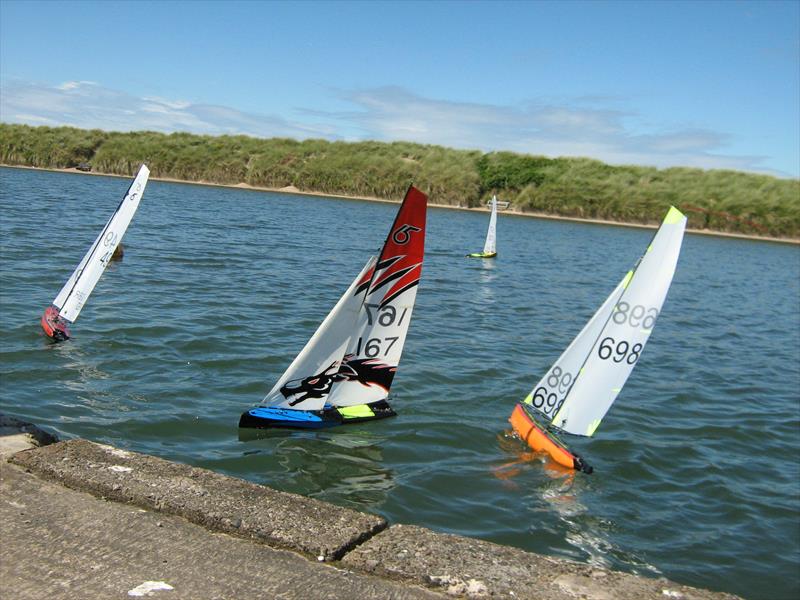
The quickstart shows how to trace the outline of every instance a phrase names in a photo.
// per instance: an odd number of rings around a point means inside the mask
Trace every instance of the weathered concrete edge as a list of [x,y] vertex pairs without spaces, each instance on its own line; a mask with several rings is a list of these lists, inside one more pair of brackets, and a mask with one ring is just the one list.
[[[738,596],[684,586],[664,579],[654,579],[601,569],[572,561],[544,556],[480,540],[435,532],[418,526],[396,525],[388,528],[384,519],[261,486],[205,470],[82,440],[73,440],[45,448],[34,448],[11,455],[9,461],[61,485],[107,499],[180,516],[211,530],[255,539],[274,547],[289,549],[318,559],[337,560],[346,568],[469,597],[497,596],[523,598],[568,599],[577,596],[620,599],[673,598],[688,600],[729,600]],[[358,514],[374,525],[361,528],[335,549],[310,550],[301,530],[299,541],[260,531],[246,520],[253,511],[270,513],[270,507],[262,502],[266,497],[273,500],[302,499],[301,503],[288,511],[329,522],[330,513],[343,511],[346,519]],[[201,489],[210,497],[203,507],[185,508],[181,502],[171,502],[151,491],[163,486],[177,494],[190,495]],[[139,461],[147,468],[139,469],[142,484],[150,491],[149,495],[113,480],[108,474],[133,473]],[[48,444],[57,438],[40,430],[45,436],[33,436],[37,443]],[[255,487],[267,493],[255,499],[241,491]],[[244,518],[230,515],[230,502],[240,506]],[[323,510],[323,514],[307,514],[308,502]],[[17,426],[28,431],[39,428],[15,419]],[[210,481],[214,483],[211,489],[202,486]],[[290,537],[297,533],[290,524]]]
[[0,458],[14,453],[18,451],[32,446],[35,447],[48,445],[58,441],[57,436],[51,434],[32,424],[4,414],[0,413]]
[[355,570],[441,590],[453,595],[504,597],[526,599],[570,600],[576,598],[587,598],[595,600],[652,600],[670,598],[678,600],[733,600],[739,597],[730,594],[700,589],[676,583],[665,578],[650,578],[616,571],[564,559],[539,555],[516,548],[456,535],[435,532],[418,526],[397,524],[380,533],[344,556],[342,564]]
[[106,499],[179,516],[208,529],[260,541],[274,547],[287,549],[325,561],[338,560],[347,552],[387,527],[387,521],[380,517],[333,505],[311,498],[276,490],[207,470],[79,439],[74,439],[19,452],[11,456],[9,462],[25,468],[43,478]]

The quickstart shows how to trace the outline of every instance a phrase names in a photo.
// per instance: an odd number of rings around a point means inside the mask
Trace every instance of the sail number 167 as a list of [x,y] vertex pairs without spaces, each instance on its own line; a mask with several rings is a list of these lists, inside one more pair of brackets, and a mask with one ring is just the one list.
[[364,355],[369,358],[373,358],[382,353],[385,356],[387,356],[392,347],[400,337],[395,336],[393,337],[388,337],[383,339],[379,338],[370,338],[365,341],[360,336],[358,339],[355,355],[360,356],[363,348]]
[[[393,305],[387,305],[382,308],[377,304],[364,303],[366,310],[368,320],[368,324],[372,326],[377,316],[378,323],[382,326],[387,327],[393,325],[397,316],[397,311]],[[402,322],[409,308],[406,306],[400,315],[397,325],[399,326]]]

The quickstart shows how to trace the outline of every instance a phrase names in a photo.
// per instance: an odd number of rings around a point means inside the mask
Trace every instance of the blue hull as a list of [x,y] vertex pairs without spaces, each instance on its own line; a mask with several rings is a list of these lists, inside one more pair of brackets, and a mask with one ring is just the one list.
[[260,428],[323,429],[351,423],[357,423],[389,417],[396,414],[384,399],[367,405],[361,405],[363,409],[355,412],[345,409],[339,409],[329,406],[317,411],[297,410],[273,407],[258,407],[248,410],[240,416],[239,428]]

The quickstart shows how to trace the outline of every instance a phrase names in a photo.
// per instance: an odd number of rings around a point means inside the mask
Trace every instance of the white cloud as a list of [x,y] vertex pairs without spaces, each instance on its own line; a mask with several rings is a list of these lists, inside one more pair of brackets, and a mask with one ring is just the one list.
[[420,96],[398,87],[329,92],[353,106],[354,110],[336,112],[309,108],[298,109],[294,121],[279,115],[251,114],[229,107],[154,97],[139,97],[87,81],[69,81],[56,86],[16,81],[0,83],[0,121],[19,123],[61,125],[119,131],[147,130],[165,132],[184,131],[208,135],[243,134],[258,137],[400,140],[487,151],[504,150],[554,157],[560,156],[589,157],[613,164],[651,165],[661,168],[676,166],[731,169],[775,173],[762,166],[766,157],[724,154],[730,137],[722,133],[699,129],[642,131],[631,123],[640,115],[612,108],[620,103],[620,98],[576,98],[571,102],[533,102],[522,107],[437,100]]
[[185,109],[190,107],[191,103],[184,101],[172,101],[165,99],[157,97],[143,97],[142,100],[147,101],[151,101],[155,103],[160,104],[173,109]]
[[381,88],[340,93],[343,98],[358,106],[362,110],[328,114],[332,119],[359,124],[366,138],[385,140],[409,139],[417,142],[488,151],[505,150],[553,157],[564,156],[593,158],[612,164],[648,165],[663,168],[677,166],[729,169],[775,173],[762,165],[766,157],[725,155],[724,150],[730,136],[717,132],[699,129],[671,130],[642,133],[628,124],[636,114],[605,107],[608,103],[618,104],[620,99],[582,98],[560,104],[535,104],[519,107],[458,102],[425,98],[396,87]]
[[37,115],[25,114],[17,114],[16,116],[20,122],[24,122],[28,124],[37,125],[41,125],[54,126],[56,125],[51,119]]
[[90,129],[95,128],[112,131],[126,131],[145,130],[165,132],[183,131],[208,135],[242,134],[258,137],[331,137],[329,127],[319,129],[302,123],[293,122],[278,116],[258,115],[246,113],[227,107],[191,103],[181,100],[170,100],[154,97],[139,97],[86,81],[69,81],[56,86],[16,81],[0,83],[0,119],[4,122],[71,126]]
[[69,81],[57,86],[57,90],[58,89],[65,91],[75,90],[82,87],[96,85],[94,82],[88,81]]

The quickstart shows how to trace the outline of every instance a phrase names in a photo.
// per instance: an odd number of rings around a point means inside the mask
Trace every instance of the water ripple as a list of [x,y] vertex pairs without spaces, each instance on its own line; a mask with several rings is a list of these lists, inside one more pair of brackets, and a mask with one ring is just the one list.
[[[651,231],[499,216],[499,257],[494,261],[467,260],[463,255],[483,243],[487,215],[431,209],[425,266],[411,329],[393,391],[397,418],[321,432],[248,432],[237,430],[239,414],[262,399],[367,259],[380,248],[397,206],[151,182],[125,241],[125,258],[105,273],[66,344],[51,344],[39,333],[37,321],[126,189],[124,180],[0,168],[0,305],[3,311],[0,351],[0,410],[48,427],[64,438],[78,436],[203,467],[386,516],[390,521],[416,524],[609,567],[764,599],[800,597],[796,568],[800,561],[800,258],[798,247],[688,235],[670,294],[639,365],[594,439],[569,440],[597,469],[592,477],[565,471],[508,435],[508,414],[567,345],[648,243]],[[62,227],[58,236],[40,226],[42,214],[57,214]]]

